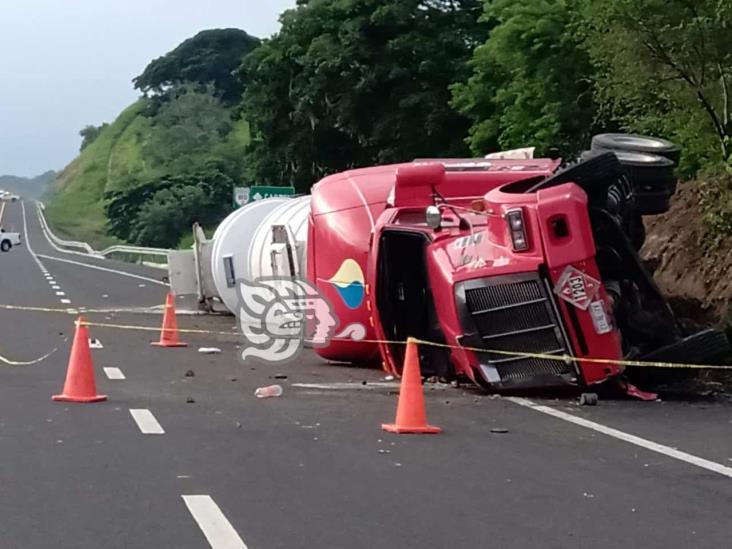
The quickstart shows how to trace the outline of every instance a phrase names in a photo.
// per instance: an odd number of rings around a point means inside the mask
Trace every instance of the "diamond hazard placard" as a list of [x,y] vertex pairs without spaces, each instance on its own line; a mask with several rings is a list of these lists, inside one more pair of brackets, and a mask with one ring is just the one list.
[[576,268],[572,266],[567,266],[558,281],[553,291],[563,299],[581,310],[586,310],[598,292],[600,287],[600,281],[599,281]]

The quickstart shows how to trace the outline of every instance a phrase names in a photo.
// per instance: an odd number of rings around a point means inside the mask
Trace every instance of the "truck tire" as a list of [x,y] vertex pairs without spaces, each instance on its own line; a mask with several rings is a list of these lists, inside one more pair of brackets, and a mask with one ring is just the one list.
[[[673,344],[661,348],[636,358],[637,360],[681,364],[705,364],[712,363],[729,352],[729,343],[724,333],[716,330],[707,329]],[[628,367],[626,372],[634,383],[644,386],[662,388],[690,382],[698,378],[703,369],[677,367]]]
[[616,156],[625,170],[633,186],[637,209],[641,215],[654,215],[666,212],[670,206],[670,200],[676,190],[677,181],[674,171],[674,163],[666,157],[644,153],[621,151],[616,151]]
[[670,141],[664,139],[633,134],[613,133],[606,133],[593,136],[591,143],[591,149],[596,150],[607,150],[645,153],[665,157],[677,165],[680,158],[680,148]]
[[[632,185],[637,212],[643,215],[654,215],[666,212],[670,206],[670,200],[676,190],[677,179],[674,173],[674,163],[666,157],[653,154],[618,150],[613,152],[617,158]],[[581,158],[588,159],[611,151],[595,149],[583,152]]]
[[639,360],[655,362],[667,362],[679,364],[703,364],[708,363],[730,352],[730,344],[724,332],[713,329],[706,329],[675,343],[662,347],[642,356]]
[[7,240],[3,240],[0,244],[0,250],[3,252],[8,252],[12,247],[12,245],[10,241],[6,239]]

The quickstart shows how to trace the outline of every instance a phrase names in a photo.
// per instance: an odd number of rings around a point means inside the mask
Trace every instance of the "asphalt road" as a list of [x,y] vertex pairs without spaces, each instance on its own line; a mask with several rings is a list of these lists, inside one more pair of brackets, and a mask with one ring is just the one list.
[[[732,402],[725,399],[683,402],[602,401],[596,408],[578,407],[572,399],[532,399],[534,404],[486,396],[471,389],[428,385],[426,391],[429,420],[445,430],[440,436],[396,436],[380,431],[381,423],[394,419],[396,384],[381,382],[381,372],[322,364],[309,352],[296,366],[277,368],[242,363],[237,357],[234,319],[180,316],[181,327],[214,331],[218,334],[182,333],[191,345],[185,349],[162,349],[149,346],[157,332],[92,326],[92,333],[105,347],[93,352],[98,387],[110,400],[89,406],[50,401],[63,385],[75,316],[65,309],[118,309],[160,305],[166,292],[159,271],[65,254],[52,248],[43,235],[33,207],[26,202],[24,245],[0,256],[0,305],[45,308],[38,312],[0,307],[0,355],[14,361],[29,361],[56,349],[47,359],[29,366],[0,366],[0,549],[89,548],[418,548],[712,548],[732,547]],[[110,312],[85,314],[91,322],[153,328],[160,325],[159,315]],[[282,398],[259,400],[252,395],[256,387],[276,382],[285,386]],[[148,410],[154,419],[142,427],[164,430],[164,434],[143,434],[129,410]],[[23,226],[21,204],[6,207],[4,226]],[[126,379],[109,380],[102,369],[118,368]],[[219,346],[221,354],[201,355],[200,346]],[[567,418],[592,421],[579,426]]]

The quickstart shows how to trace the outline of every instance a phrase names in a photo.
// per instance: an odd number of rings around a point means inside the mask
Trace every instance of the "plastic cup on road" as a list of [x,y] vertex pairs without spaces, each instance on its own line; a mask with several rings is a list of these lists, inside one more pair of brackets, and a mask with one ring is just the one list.
[[283,390],[282,386],[278,385],[272,385],[270,386],[257,388],[254,395],[258,398],[267,398],[278,397],[283,394]]

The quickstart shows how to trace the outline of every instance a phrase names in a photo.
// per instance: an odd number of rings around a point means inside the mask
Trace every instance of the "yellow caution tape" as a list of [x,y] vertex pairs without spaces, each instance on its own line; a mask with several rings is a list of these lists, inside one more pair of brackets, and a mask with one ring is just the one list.
[[0,363],[9,366],[28,366],[40,363],[58,351],[58,347],[52,350],[44,355],[36,359],[28,361],[14,361],[9,359],[4,356],[0,355]]
[[[415,338],[409,338],[416,343],[435,347],[468,351],[478,353],[488,353],[510,357],[531,358],[556,361],[567,363],[574,363],[578,362],[635,367],[702,369],[732,370],[732,365],[695,364],[604,358],[580,357],[564,354],[562,355],[488,349],[439,343]],[[0,309],[71,314],[105,313],[114,312],[135,312],[130,309],[105,310],[48,308],[17,306],[0,304]],[[166,328],[126,324],[91,322],[84,320],[83,324],[87,326],[110,329],[163,332],[177,330]],[[177,332],[182,333],[208,335],[230,336],[238,336],[240,331],[230,332],[199,329],[178,328]],[[384,340],[353,340],[349,338],[332,338],[331,341],[343,341],[357,343],[366,343],[396,345],[406,345],[408,341]],[[27,365],[34,364],[43,360],[58,350],[56,349],[36,360],[27,362],[12,362],[0,355],[0,362],[11,365]]]
[[239,336],[239,332],[232,332],[216,331],[199,329],[171,328],[152,327],[148,326],[102,323],[83,321],[82,325],[93,327],[126,330],[151,331],[158,332],[173,332],[195,334],[234,336]]
[[121,313],[145,313],[162,314],[166,305],[160,305],[159,308],[155,307],[147,308],[117,308],[95,309],[90,309],[82,307],[77,308],[75,307],[57,308],[43,307],[20,306],[4,304],[0,304],[0,309],[18,311],[41,312],[78,315],[79,314],[98,314]]

